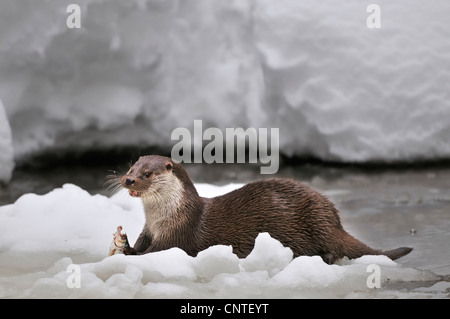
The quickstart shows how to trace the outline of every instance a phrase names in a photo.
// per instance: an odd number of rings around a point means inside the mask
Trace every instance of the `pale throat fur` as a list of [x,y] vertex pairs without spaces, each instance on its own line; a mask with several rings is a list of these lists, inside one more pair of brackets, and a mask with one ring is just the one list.
[[180,225],[177,225],[184,216],[181,216],[178,209],[182,200],[184,195],[183,186],[178,178],[171,172],[159,175],[156,183],[154,182],[143,194],[141,198],[144,206],[145,216],[146,221],[145,226],[149,235],[155,240],[158,240],[161,236],[170,235],[170,230]]

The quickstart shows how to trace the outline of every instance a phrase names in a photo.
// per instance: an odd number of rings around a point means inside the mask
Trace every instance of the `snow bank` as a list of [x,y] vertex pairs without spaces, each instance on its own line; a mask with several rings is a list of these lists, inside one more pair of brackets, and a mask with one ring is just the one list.
[[[98,195],[93,196],[76,186],[68,184],[45,195],[39,196],[31,194],[24,195],[13,204],[0,207],[0,264],[0,297],[61,298],[242,298],[308,298],[312,297],[331,298],[394,297],[445,297],[448,285],[443,282],[430,289],[425,286],[428,281],[437,282],[442,278],[430,272],[404,267],[383,256],[366,256],[350,261],[345,259],[338,265],[326,265],[319,256],[292,258],[292,252],[264,232],[256,238],[255,247],[247,258],[241,260],[233,253],[230,246],[213,246],[201,252],[194,259],[178,248],[139,256],[115,255],[107,258],[109,245],[117,225],[122,225],[133,245],[143,226],[143,213],[140,201],[120,192],[110,198]],[[380,266],[380,290],[368,287],[368,277],[372,274],[367,268],[371,263]],[[238,186],[210,187],[204,184],[199,187],[201,195],[213,196]],[[390,290],[390,285],[404,282],[418,282],[416,289]],[[73,279],[72,264],[79,266],[80,288],[70,288]]]
[[10,180],[15,165],[14,162],[14,154],[11,129],[1,99],[0,100],[0,151],[0,182],[4,181],[7,182]]
[[287,155],[310,155],[326,160],[349,162],[437,159],[450,157],[450,100],[447,93],[450,73],[450,30],[447,26],[450,3],[445,0],[434,0],[432,6],[421,0],[395,1],[383,0],[377,1],[381,8],[381,29],[368,29],[366,8],[372,2],[362,1],[266,0],[208,1],[151,0],[109,1],[85,0],[81,7],[81,29],[67,29],[66,22],[68,1],[1,1],[0,42],[0,92],[12,130],[15,159],[22,159],[28,154],[56,148],[71,149],[128,145],[172,147],[171,131],[179,126],[192,129],[194,119],[201,119],[211,127],[280,127],[280,151]]

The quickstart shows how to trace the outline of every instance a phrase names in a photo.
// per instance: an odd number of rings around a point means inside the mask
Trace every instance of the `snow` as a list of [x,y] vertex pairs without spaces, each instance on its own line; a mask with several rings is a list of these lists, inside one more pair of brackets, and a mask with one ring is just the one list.
[[[2,169],[0,179],[7,180],[11,169],[10,156],[13,151],[16,162],[25,159],[28,155],[56,149],[83,149],[95,147],[140,146],[159,146],[169,150],[174,144],[170,139],[171,131],[178,127],[192,128],[194,119],[201,119],[211,127],[280,128],[280,152],[286,155],[312,156],[325,160],[352,162],[440,159],[450,157],[450,100],[448,94],[450,69],[450,30],[447,26],[450,3],[445,0],[434,0],[432,6],[421,0],[396,1],[382,0],[376,2],[381,8],[381,29],[366,28],[368,1],[344,0],[284,0],[275,2],[267,0],[211,1],[148,0],[112,1],[84,0],[81,5],[81,29],[69,29],[66,25],[68,1],[25,0],[0,2],[0,94],[7,116],[0,110],[1,132],[0,146],[7,151],[7,158],[0,158]],[[11,128],[12,140],[3,136],[9,136],[7,127]]]
[[[38,152],[129,146],[170,148],[174,143],[170,138],[172,130],[178,127],[193,128],[194,119],[201,119],[208,127],[280,128],[280,152],[285,155],[311,156],[324,160],[352,162],[442,159],[450,157],[450,102],[448,86],[450,82],[450,32],[448,25],[450,1],[434,0],[432,6],[421,0],[396,1],[380,0],[382,29],[372,30],[365,27],[369,2],[352,0],[289,0],[181,1],[177,0],[81,1],[81,29],[70,29],[66,27],[67,7],[72,1],[23,0],[0,2],[0,182],[9,182],[16,163]],[[44,195],[25,194],[13,204],[0,207],[0,297],[139,298],[237,298],[242,297],[297,298],[301,297],[358,298],[370,297],[391,298],[448,298],[448,281],[431,272],[403,266],[382,256],[365,256],[355,260],[343,260],[337,265],[327,265],[317,256],[292,258],[291,251],[265,233],[260,234],[250,255],[240,260],[227,245],[210,247],[193,258],[176,248],[143,256],[107,256],[113,232],[121,224],[132,242],[139,236],[144,220],[141,202],[122,191],[110,197],[90,194],[76,185],[67,184]],[[209,198],[242,186],[238,184],[218,186],[197,184],[199,192]],[[368,288],[368,268],[372,263],[381,267],[381,289]],[[66,270],[70,264],[80,265],[81,288],[69,288],[67,282],[71,273]],[[404,283],[407,289],[394,288]]]
[[11,130],[1,99],[0,100],[0,151],[0,182],[3,181],[7,182],[10,180],[15,165],[14,162],[14,152],[12,142],[12,135]]
[[[233,254],[230,246],[212,246],[192,258],[178,248],[174,248],[140,256],[108,255],[108,248],[117,225],[122,225],[132,245],[142,229],[144,218],[142,206],[139,199],[132,198],[123,190],[110,197],[91,194],[75,185],[67,184],[44,195],[25,194],[12,204],[0,207],[0,223],[2,227],[0,234],[0,298],[235,298],[364,298],[369,297],[392,298],[441,298],[447,295],[448,282],[432,272],[403,266],[383,256],[366,256],[353,260],[343,259],[338,264],[326,265],[319,256],[301,256],[293,259],[291,250],[283,246],[267,233],[262,233],[255,239],[255,246],[250,255],[242,259]],[[197,186],[201,195],[215,196],[240,186],[238,183],[221,187],[202,184]],[[370,273],[368,266],[374,264],[380,267],[380,288],[368,288],[367,281]],[[73,264],[80,267],[80,288],[69,288],[74,273],[68,267]],[[390,289],[393,284],[416,283],[415,289]]]

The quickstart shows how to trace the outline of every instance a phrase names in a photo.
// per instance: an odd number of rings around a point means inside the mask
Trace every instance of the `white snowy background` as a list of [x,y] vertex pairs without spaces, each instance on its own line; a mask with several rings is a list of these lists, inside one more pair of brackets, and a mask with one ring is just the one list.
[[0,147],[0,179],[9,180],[15,162],[26,159],[28,155],[51,150],[84,149],[128,145],[172,147],[170,134],[175,127],[193,127],[193,119],[201,119],[210,127],[280,127],[280,151],[286,155],[307,155],[326,160],[349,162],[415,160],[448,158],[450,154],[450,53],[450,2],[445,0],[375,1],[381,8],[381,29],[368,29],[366,7],[374,1],[337,0],[237,0],[233,1],[207,0],[182,1],[176,0],[77,0],[81,8],[81,29],[69,29],[66,24],[68,0],[1,0],[0,5],[0,100]]
[[[126,146],[150,146],[171,147],[170,134],[175,127],[191,128],[195,119],[202,119],[208,127],[280,127],[280,151],[285,155],[309,156],[338,162],[405,161],[448,158],[450,154],[450,26],[450,2],[446,0],[380,0],[382,29],[371,30],[366,27],[367,6],[375,1],[345,0],[195,0],[191,1],[173,0],[0,0],[0,180],[9,181],[15,165],[40,152]],[[9,297],[270,297],[274,298],[323,297],[448,297],[449,281],[430,271],[402,266],[382,256],[368,256],[328,267],[319,257],[292,258],[290,252],[267,234],[261,234],[251,255],[239,260],[228,247],[214,246],[193,258],[178,249],[137,257],[105,256],[116,225],[123,224],[132,242],[137,238],[143,222],[142,205],[122,192],[112,196],[93,195],[74,185],[68,184],[45,195],[25,194],[13,204],[0,207],[0,298]],[[367,265],[373,263],[382,266],[382,290],[367,287]],[[74,1],[81,6],[81,29],[67,29],[67,5]],[[67,287],[68,267],[72,262],[81,266],[81,290]],[[204,185],[200,193],[213,197],[230,189]],[[406,290],[386,286],[403,282],[419,284]]]

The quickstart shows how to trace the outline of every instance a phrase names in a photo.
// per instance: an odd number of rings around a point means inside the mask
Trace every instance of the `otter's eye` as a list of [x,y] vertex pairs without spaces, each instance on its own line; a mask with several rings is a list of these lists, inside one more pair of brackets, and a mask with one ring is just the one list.
[[147,172],[144,174],[146,178],[149,178],[152,173],[151,172]]

